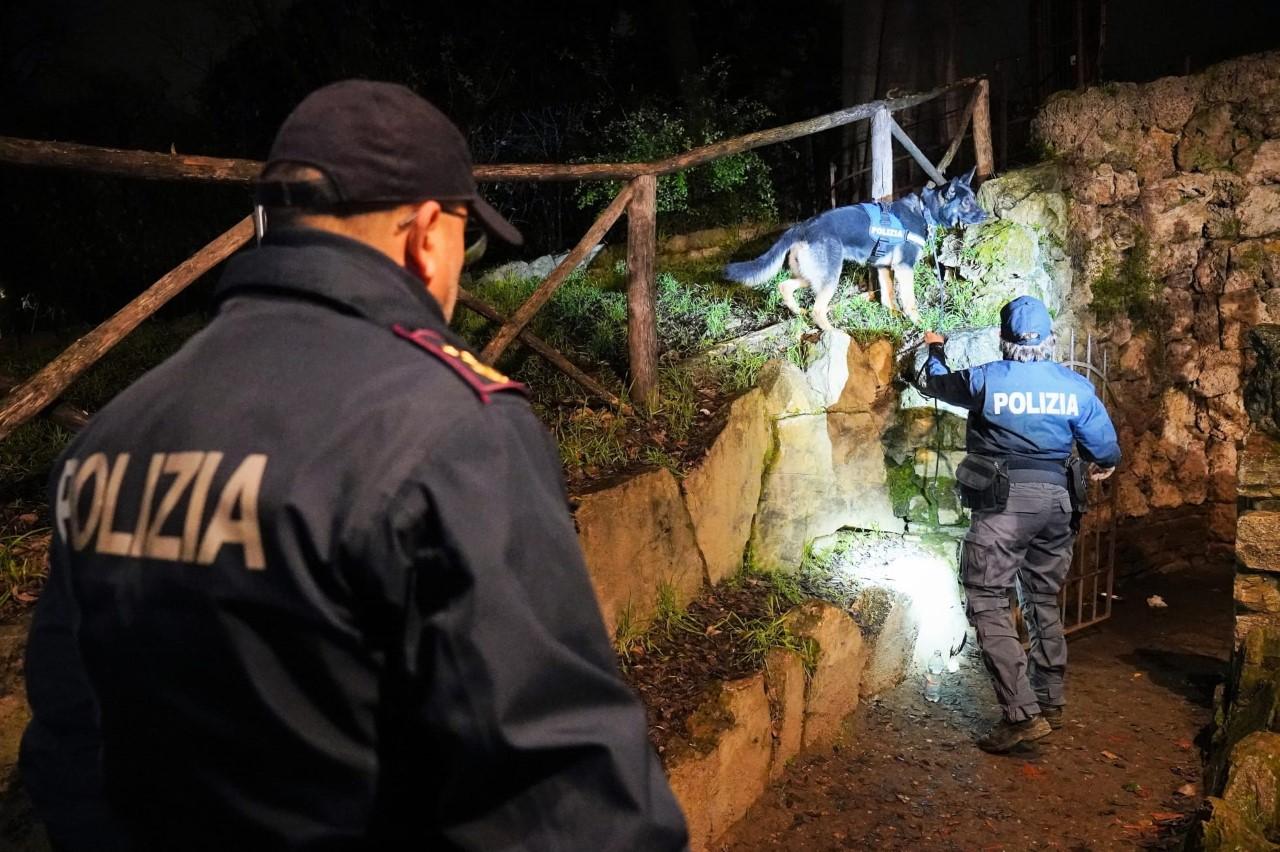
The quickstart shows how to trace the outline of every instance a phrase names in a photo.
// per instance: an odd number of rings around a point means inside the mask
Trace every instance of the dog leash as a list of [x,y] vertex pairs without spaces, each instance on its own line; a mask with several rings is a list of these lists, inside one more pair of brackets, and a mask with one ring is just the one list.
[[[930,249],[938,281],[939,301],[939,334],[945,320],[946,300],[945,281],[937,251],[942,232],[940,228],[932,234],[935,238],[930,241]],[[934,396],[934,441],[935,461],[933,477],[933,487],[936,492],[939,477],[942,442],[941,415],[939,400]],[[940,510],[940,504],[930,497],[929,483],[926,479],[924,493],[927,502]],[[926,224],[933,232],[934,226],[932,218],[926,209]],[[928,361],[927,355],[924,364],[927,365]]]

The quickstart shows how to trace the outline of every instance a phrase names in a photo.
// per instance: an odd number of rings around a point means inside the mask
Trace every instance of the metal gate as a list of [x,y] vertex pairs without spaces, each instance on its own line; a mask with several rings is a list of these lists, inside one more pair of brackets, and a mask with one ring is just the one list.
[[[1111,616],[1116,546],[1116,489],[1113,477],[1105,482],[1090,482],[1090,511],[1083,516],[1079,535],[1076,540],[1071,567],[1060,593],[1060,603],[1065,633],[1070,634],[1101,622]],[[1069,340],[1068,358],[1061,363],[1091,380],[1100,399],[1109,403],[1109,357],[1105,346],[1095,344],[1092,333],[1081,343],[1072,329]]]

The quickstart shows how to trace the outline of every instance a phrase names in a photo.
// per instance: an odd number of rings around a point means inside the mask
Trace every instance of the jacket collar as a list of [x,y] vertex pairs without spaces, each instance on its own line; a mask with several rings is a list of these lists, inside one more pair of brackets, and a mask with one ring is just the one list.
[[442,309],[419,280],[376,249],[352,239],[322,231],[297,229],[280,231],[268,235],[259,247],[239,254],[231,259],[215,291],[215,299],[220,303],[234,296],[256,292],[293,293],[299,297],[329,303],[339,310],[355,314],[387,327],[399,324],[411,327],[424,326],[446,330]]

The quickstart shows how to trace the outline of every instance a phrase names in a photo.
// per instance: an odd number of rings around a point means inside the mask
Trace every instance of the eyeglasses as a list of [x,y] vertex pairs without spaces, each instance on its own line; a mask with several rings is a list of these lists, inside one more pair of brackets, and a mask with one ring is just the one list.
[[[465,251],[463,268],[467,267],[482,257],[487,247],[487,235],[480,224],[470,218],[466,209],[459,210],[446,208],[442,204],[440,208],[442,214],[458,217],[464,219],[464,239]],[[417,216],[416,209],[395,225],[398,232],[406,228],[414,222]]]

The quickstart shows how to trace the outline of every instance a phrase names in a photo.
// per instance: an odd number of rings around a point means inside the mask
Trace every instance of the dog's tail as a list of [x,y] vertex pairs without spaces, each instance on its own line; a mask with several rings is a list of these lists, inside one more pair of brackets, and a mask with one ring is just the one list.
[[753,260],[727,264],[723,273],[727,279],[753,287],[758,287],[767,283],[774,277],[781,267],[788,251],[800,238],[801,226],[796,225],[786,231],[778,241],[763,255]]

